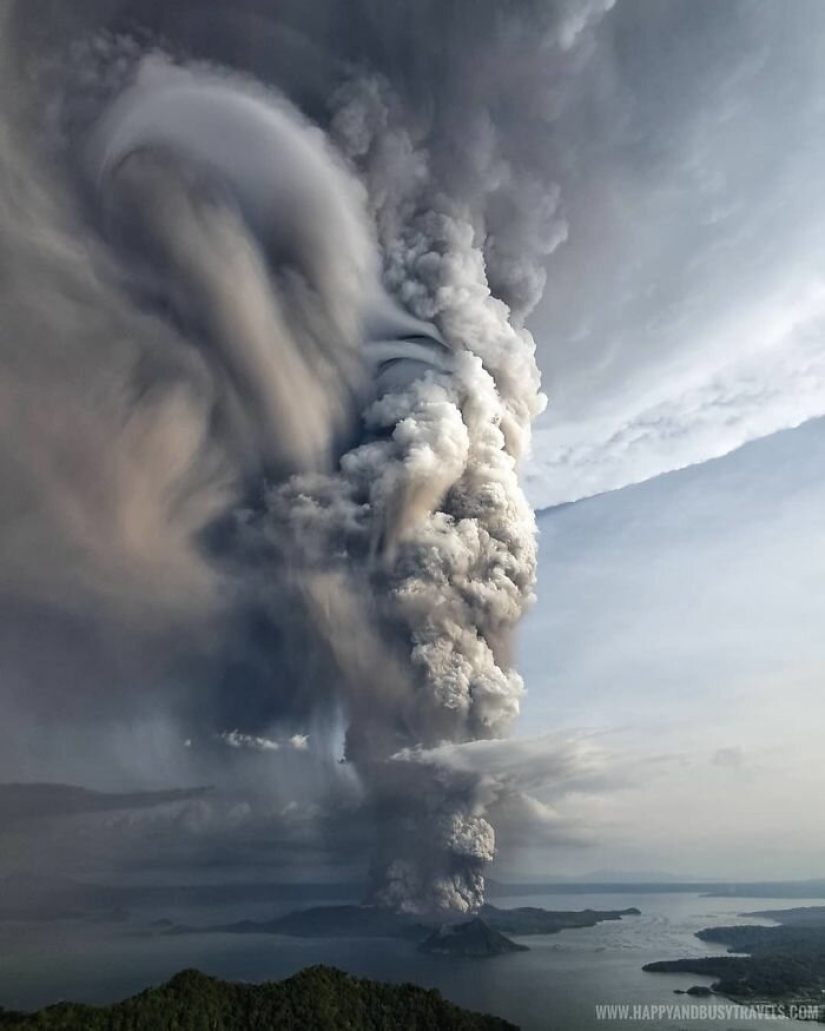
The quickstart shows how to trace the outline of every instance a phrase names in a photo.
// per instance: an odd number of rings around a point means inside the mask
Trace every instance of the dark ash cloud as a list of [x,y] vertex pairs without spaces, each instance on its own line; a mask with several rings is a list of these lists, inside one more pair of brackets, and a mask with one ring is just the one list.
[[[150,817],[160,838],[163,819],[195,829],[203,845],[230,831],[239,841],[268,820],[285,834],[304,813],[308,839],[326,837],[320,808],[343,795],[358,814],[358,847],[372,856],[372,900],[410,911],[477,909],[483,898],[483,871],[495,855],[494,794],[484,794],[484,770],[465,768],[456,793],[449,749],[507,735],[524,689],[513,661],[512,632],[534,595],[537,528],[518,479],[534,420],[545,404],[527,319],[544,289],[544,262],[566,235],[561,196],[553,174],[553,123],[565,99],[565,81],[587,58],[591,34],[611,2],[355,4],[242,3],[229,19],[220,4],[86,1],[68,11],[36,2],[5,4],[0,122],[1,410],[0,607],[13,613],[16,633],[0,640],[7,765],[42,752],[64,779],[89,761],[75,743],[97,734],[100,754],[154,787],[163,769],[183,784],[225,779],[227,800],[181,799]],[[251,803],[234,790],[275,754],[272,781]],[[123,843],[150,818],[131,814],[116,825]],[[277,770],[293,771],[301,798],[286,801]],[[403,773],[394,756],[418,750],[432,757]],[[319,752],[264,746],[307,736]],[[79,837],[104,833],[93,820]]]
[[96,791],[70,785],[41,783],[0,784],[0,819],[6,827],[15,822],[123,810],[137,810],[203,798],[210,793],[211,788],[175,789],[160,791],[121,793]]

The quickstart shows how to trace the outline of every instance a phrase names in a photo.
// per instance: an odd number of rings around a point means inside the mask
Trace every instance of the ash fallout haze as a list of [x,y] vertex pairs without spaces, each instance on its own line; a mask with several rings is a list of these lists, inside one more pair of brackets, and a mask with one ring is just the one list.
[[[515,665],[513,630],[534,597],[537,527],[518,475],[530,449],[531,424],[545,406],[528,318],[542,296],[546,261],[568,233],[554,176],[554,122],[568,73],[587,61],[593,32],[611,3],[286,3],[22,2],[2,4],[0,368],[0,445],[1,774],[5,781],[80,785],[100,791],[180,791],[107,820],[87,814],[61,846],[61,866],[118,869],[148,863],[267,862],[298,878],[307,868],[364,872],[369,901],[406,913],[473,912],[483,901],[485,870],[496,853],[495,827],[542,805],[527,794],[532,779],[590,776],[589,745],[545,741],[529,776],[503,741],[518,713],[524,686]],[[35,852],[49,865],[42,837],[10,833],[9,866]]]

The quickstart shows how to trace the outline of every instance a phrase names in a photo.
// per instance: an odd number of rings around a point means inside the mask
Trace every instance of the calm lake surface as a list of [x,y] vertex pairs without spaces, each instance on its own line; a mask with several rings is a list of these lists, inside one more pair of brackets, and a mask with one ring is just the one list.
[[739,1029],[810,1025],[772,1020],[598,1020],[596,1004],[661,1005],[701,1005],[708,1001],[674,994],[674,990],[711,982],[695,975],[646,974],[640,968],[649,961],[726,951],[695,939],[694,932],[709,925],[752,922],[737,915],[752,910],[823,904],[822,900],[714,898],[682,893],[618,894],[566,894],[494,899],[496,906],[534,905],[557,910],[640,908],[642,915],[583,929],[521,939],[532,950],[485,961],[432,957],[417,953],[413,943],[391,940],[305,940],[267,935],[223,934],[164,936],[150,922],[164,918],[191,925],[221,923],[244,918],[266,920],[291,907],[239,905],[142,912],[116,922],[64,921],[47,925],[21,922],[0,924],[0,1005],[28,1010],[63,999],[99,1003],[124,998],[191,966],[228,979],[256,981],[281,978],[311,964],[329,964],[359,975],[438,988],[446,997],[463,1006],[500,1015],[530,1031],[588,1031],[594,1029],[639,1027],[691,1031],[724,1028]]

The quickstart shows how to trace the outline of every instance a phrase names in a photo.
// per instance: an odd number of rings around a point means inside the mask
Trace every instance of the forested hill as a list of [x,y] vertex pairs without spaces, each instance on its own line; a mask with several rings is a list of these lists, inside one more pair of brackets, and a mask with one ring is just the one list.
[[225,982],[193,970],[183,971],[161,987],[153,988],[120,1003],[100,1008],[64,1002],[32,1014],[17,1014],[0,1010],[0,1028],[21,1031],[273,1031],[341,1031],[432,1031],[515,1031],[515,1026],[498,1018],[472,1013],[447,1002],[439,993],[408,984],[393,985],[352,977],[332,968],[316,965],[284,981],[250,985]]

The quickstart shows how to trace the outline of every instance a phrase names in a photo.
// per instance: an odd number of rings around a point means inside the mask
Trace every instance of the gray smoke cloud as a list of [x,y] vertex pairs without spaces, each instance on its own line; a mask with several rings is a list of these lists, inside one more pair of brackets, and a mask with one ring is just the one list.
[[[563,71],[587,58],[589,32],[611,3],[354,3],[344,14],[325,0],[303,5],[245,2],[229,15],[216,4],[84,1],[71,12],[8,0],[4,7],[0,268],[3,445],[0,449],[0,600],[26,627],[0,655],[20,689],[6,703],[23,711],[26,695],[63,693],[63,712],[103,708],[178,706],[226,743],[285,740],[315,719],[345,726],[344,754],[375,830],[369,900],[409,912],[472,911],[483,901],[484,870],[495,856],[494,793],[482,790],[483,771],[439,761],[440,749],[508,734],[524,685],[513,665],[511,634],[533,595],[537,528],[518,480],[533,420],[544,407],[532,338],[524,323],[544,288],[543,262],[567,233],[552,172],[552,121],[564,100]],[[41,658],[72,655],[59,689]]]

